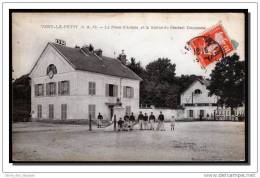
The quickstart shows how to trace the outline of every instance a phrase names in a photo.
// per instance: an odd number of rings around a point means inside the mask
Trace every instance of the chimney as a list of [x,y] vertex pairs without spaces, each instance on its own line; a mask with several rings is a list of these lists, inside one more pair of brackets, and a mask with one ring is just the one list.
[[102,50],[101,49],[97,49],[93,52],[98,56],[101,57],[102,55]]
[[122,64],[126,65],[126,61],[127,61],[125,53],[124,55],[124,51],[123,49],[121,54],[118,54],[120,55],[116,58],[119,60],[120,60]]
[[90,44],[91,45],[86,45],[82,46],[82,48],[81,49],[86,53],[89,55],[92,55],[90,54],[94,52],[94,47]]
[[65,46],[66,46],[66,41],[59,39],[55,39],[55,43]]

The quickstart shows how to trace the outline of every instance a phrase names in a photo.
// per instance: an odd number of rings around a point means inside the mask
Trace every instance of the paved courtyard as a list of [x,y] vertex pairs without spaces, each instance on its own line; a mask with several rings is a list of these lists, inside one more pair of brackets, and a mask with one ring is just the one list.
[[72,125],[54,124],[30,122],[31,123],[17,123],[13,124],[13,159],[19,161],[111,161],[235,161],[244,160],[245,156],[244,127],[244,122],[238,122],[204,121],[202,122],[177,122],[175,132],[170,131],[170,125],[166,123],[166,131],[146,131],[134,130],[130,132],[116,132],[106,129],[97,129],[95,126],[92,132],[88,131],[88,126],[84,125]]

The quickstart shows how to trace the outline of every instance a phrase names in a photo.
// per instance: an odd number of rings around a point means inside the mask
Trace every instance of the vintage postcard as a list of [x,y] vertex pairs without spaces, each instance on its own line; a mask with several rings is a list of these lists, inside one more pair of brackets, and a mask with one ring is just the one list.
[[12,94],[10,152],[10,162],[17,163],[65,162],[92,163],[165,163],[169,164],[180,163],[207,163],[216,164],[237,163],[244,164],[248,163],[248,106],[247,83],[248,79],[247,10],[203,10],[199,11],[191,10],[176,11],[172,10],[37,10],[11,10],[10,16],[12,80],[11,90]]

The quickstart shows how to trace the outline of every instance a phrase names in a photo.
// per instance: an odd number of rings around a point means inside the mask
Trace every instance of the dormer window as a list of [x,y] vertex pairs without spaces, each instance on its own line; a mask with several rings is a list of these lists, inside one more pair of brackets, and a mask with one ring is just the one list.
[[55,65],[54,64],[50,64],[47,68],[47,74],[51,80],[52,77],[53,79],[54,74],[57,74],[57,70]]
[[194,89],[194,94],[202,94],[202,91],[200,89],[196,89],[195,91]]

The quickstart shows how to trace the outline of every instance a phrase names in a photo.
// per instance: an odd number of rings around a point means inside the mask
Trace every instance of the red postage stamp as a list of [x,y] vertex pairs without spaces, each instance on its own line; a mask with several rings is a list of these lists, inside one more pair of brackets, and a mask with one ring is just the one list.
[[198,60],[203,68],[207,67],[207,66],[213,62],[221,59],[225,57],[226,55],[234,50],[234,48],[232,44],[230,39],[225,31],[223,26],[220,24],[218,24],[208,29],[197,37],[195,37],[187,42],[188,46],[192,49]]

